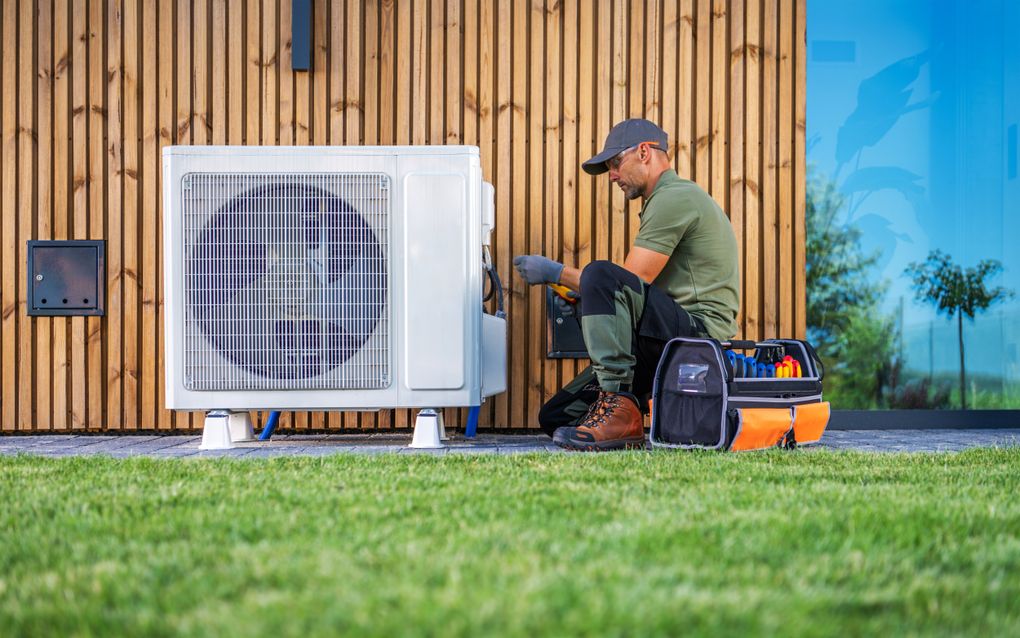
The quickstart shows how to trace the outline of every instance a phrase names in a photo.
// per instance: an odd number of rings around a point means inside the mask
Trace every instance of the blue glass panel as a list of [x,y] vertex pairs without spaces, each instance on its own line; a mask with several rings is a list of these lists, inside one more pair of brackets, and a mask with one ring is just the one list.
[[[1020,408],[1020,301],[1009,292],[1020,292],[1020,180],[1017,175],[1017,129],[1020,113],[1020,3],[1010,0],[808,0],[807,156],[809,168],[809,335],[822,345],[834,373],[827,386],[836,407],[919,407]],[[993,268],[982,282],[995,301],[984,307],[973,278],[941,310],[933,297],[919,294],[922,264],[937,281],[947,280],[954,271],[974,273],[982,265]],[[969,310],[977,298],[972,317],[954,311],[961,301]],[[943,256],[939,267],[930,258]]]

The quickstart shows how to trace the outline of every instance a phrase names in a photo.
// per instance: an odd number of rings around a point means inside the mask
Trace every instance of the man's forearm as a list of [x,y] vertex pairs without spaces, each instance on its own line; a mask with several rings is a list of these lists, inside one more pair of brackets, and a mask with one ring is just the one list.
[[568,266],[564,266],[562,273],[561,272],[559,283],[577,292],[580,292],[580,282],[581,270],[579,269]]

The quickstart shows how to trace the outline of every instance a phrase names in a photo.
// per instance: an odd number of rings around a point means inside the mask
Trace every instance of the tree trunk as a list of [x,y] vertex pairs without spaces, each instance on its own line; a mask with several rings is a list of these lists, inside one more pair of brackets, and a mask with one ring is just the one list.
[[960,387],[961,409],[967,409],[965,383],[964,343],[962,325],[962,310],[958,310],[958,336],[959,346],[960,368],[960,374],[959,379]]

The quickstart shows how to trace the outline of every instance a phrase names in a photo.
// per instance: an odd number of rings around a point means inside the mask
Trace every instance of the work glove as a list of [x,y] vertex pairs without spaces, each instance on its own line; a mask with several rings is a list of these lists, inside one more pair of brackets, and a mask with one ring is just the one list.
[[518,255],[513,260],[513,265],[522,278],[530,285],[550,283],[557,283],[564,268],[563,264],[539,255]]
[[560,315],[564,317],[573,317],[577,316],[577,312],[580,295],[573,291],[569,291],[567,294],[571,299],[575,300],[574,303],[569,302],[558,295],[554,295],[554,302]]

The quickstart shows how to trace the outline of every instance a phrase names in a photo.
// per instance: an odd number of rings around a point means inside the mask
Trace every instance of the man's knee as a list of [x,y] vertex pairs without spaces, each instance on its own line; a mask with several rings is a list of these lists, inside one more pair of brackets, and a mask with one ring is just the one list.
[[624,283],[630,273],[611,261],[600,260],[589,263],[582,271],[580,280],[582,296],[587,288],[590,291],[596,288],[605,288],[618,289],[621,283]]
[[580,280],[581,308],[581,315],[606,315],[615,313],[615,294],[624,287],[628,287],[637,292],[641,292],[641,281],[637,276],[618,265],[608,261],[594,261],[587,265],[582,272]]

